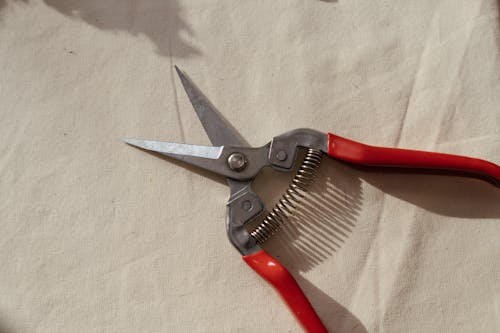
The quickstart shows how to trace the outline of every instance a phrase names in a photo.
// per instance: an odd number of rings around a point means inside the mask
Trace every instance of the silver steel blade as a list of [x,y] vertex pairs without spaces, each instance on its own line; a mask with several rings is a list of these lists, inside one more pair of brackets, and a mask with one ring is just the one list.
[[[183,162],[212,172],[219,175],[236,180],[244,181],[253,179],[262,168],[268,165],[268,161],[267,157],[269,149],[268,145],[259,148],[233,147],[213,147],[185,144],[158,141],[131,139],[123,139],[124,142],[135,147],[164,155]],[[248,161],[253,161],[242,170],[231,168],[228,161],[229,157],[235,153],[242,154],[246,157]]]
[[212,147],[166,142],[130,139],[122,139],[126,143],[139,148],[158,153],[183,162],[212,172],[227,177],[231,176],[233,174],[225,166],[225,161],[220,157],[225,147]]
[[218,159],[223,151],[223,147],[213,147],[196,145],[175,143],[170,142],[158,141],[145,140],[131,139],[123,139],[123,141],[131,145],[144,149],[167,155],[179,155],[186,156],[199,157],[209,159]]
[[191,102],[212,144],[216,146],[237,146],[248,147],[249,145],[211,103],[189,78],[186,74],[184,74],[176,65],[175,67],[176,71]]

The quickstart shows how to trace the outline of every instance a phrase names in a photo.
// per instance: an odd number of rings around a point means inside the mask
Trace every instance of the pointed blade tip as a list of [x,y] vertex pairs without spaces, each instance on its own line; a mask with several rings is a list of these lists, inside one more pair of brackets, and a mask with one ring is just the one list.
[[128,144],[134,144],[133,142],[137,140],[134,139],[124,138],[121,138],[120,140],[125,143]]
[[182,78],[184,75],[181,69],[176,65],[174,65],[174,67],[179,77]]
[[147,142],[148,141],[144,140],[133,139],[125,138],[120,139],[125,143],[131,146],[142,149],[151,150],[148,146]]

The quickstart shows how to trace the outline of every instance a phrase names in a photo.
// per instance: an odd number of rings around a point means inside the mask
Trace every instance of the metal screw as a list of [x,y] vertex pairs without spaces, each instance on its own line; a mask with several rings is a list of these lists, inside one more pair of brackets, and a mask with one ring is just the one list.
[[251,210],[253,206],[251,201],[247,200],[246,200],[241,203],[242,209],[246,211],[250,211]]
[[276,158],[280,161],[285,161],[287,158],[287,154],[284,150],[280,150],[276,155]]
[[229,166],[231,170],[238,171],[236,172],[241,171],[245,168],[247,164],[247,160],[245,156],[243,154],[239,153],[233,153],[228,157],[227,161]]

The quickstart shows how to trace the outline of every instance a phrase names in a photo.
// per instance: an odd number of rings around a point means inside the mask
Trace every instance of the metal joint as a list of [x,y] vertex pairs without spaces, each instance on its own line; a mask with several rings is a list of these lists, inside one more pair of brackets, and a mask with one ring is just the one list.
[[293,167],[296,157],[296,153],[297,147],[311,148],[320,150],[327,154],[327,136],[323,133],[315,130],[302,128],[290,131],[273,138],[271,142],[268,158],[272,166],[279,169],[285,169],[289,170]]

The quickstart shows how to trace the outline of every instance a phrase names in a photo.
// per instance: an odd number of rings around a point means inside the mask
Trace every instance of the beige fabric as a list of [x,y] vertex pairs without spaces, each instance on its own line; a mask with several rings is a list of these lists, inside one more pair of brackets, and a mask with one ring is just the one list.
[[[251,144],[262,145],[274,135],[298,127],[309,127],[369,143],[471,155],[500,163],[500,53],[499,6],[495,0],[353,1],[202,1],[0,0],[0,332],[298,332],[302,331],[272,289],[244,264],[226,238],[224,225],[227,190],[224,182],[134,149],[118,141],[121,137],[146,138],[205,144],[209,142],[172,69],[175,63],[183,68]],[[329,329],[336,332],[500,332],[500,190],[480,181],[441,176],[370,172],[326,160],[311,198],[293,223],[267,246],[270,252],[281,259],[296,276]],[[287,176],[266,172],[255,186],[270,205],[286,187]]]

